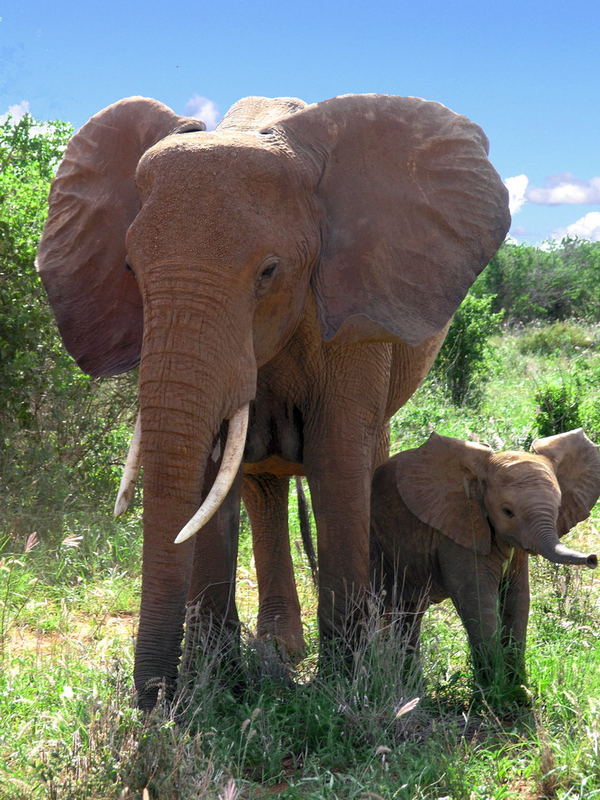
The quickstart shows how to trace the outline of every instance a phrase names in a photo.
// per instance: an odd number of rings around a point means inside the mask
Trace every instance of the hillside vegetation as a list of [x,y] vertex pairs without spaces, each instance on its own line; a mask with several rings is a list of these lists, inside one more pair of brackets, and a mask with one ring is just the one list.
[[[251,639],[258,601],[249,530],[243,523],[238,574],[238,601],[245,625],[246,693],[236,696],[221,682],[210,654],[200,654],[199,677],[176,710],[160,708],[146,719],[133,708],[131,675],[140,578],[141,529],[139,503],[123,522],[110,516],[135,412],[135,375],[98,382],[84,376],[64,352],[33,265],[49,183],[70,131],[62,122],[40,126],[27,117],[16,125],[0,124],[0,476],[3,499],[0,526],[0,799],[224,798],[465,798],[600,798],[600,587],[597,575],[532,559],[532,612],[527,659],[532,706],[503,717],[473,702],[466,640],[452,607],[447,602],[431,610],[424,625],[423,680],[404,668],[405,652],[374,622],[350,678],[322,680],[314,675],[318,648],[314,592],[309,567],[301,551],[295,499],[291,498],[292,543],[303,607],[307,650],[292,686],[283,679],[268,651]],[[488,442],[495,448],[528,448],[533,438],[581,426],[600,443],[600,243],[566,240],[548,249],[506,243],[477,281],[458,312],[443,350],[423,386],[392,422],[392,450],[420,445],[431,432]],[[599,550],[600,506],[567,539],[569,545],[588,552]]]

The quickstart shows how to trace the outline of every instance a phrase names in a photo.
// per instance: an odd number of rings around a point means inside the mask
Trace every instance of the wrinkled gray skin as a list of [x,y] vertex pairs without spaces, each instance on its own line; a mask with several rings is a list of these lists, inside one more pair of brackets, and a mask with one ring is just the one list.
[[535,441],[532,453],[508,451],[496,454],[486,446],[433,434],[422,447],[397,454],[376,470],[372,486],[371,564],[375,590],[385,589],[385,604],[388,612],[397,612],[410,648],[418,650],[422,615],[430,604],[451,598],[467,631],[478,682],[485,691],[502,675],[514,689],[525,682],[524,654],[529,608],[528,553],[538,553],[554,563],[597,566],[596,556],[576,553],[558,541],[575,523],[587,517],[600,492],[600,458],[597,447],[579,430]]

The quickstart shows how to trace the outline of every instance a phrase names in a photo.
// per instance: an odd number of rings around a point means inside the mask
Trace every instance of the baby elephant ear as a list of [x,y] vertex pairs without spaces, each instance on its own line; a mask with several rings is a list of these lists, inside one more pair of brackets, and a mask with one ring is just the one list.
[[323,210],[321,261],[312,279],[325,338],[343,342],[370,340],[401,340],[414,346],[444,328],[472,283],[500,245],[510,225],[507,191],[487,158],[488,142],[481,128],[439,104],[418,99],[378,95],[348,95],[312,105],[275,124],[275,131],[282,131],[296,153],[304,151],[321,175],[317,190]]
[[134,180],[138,160],[148,148],[170,133],[205,129],[203,122],[180,117],[166,106],[152,99],[133,97],[118,101],[92,117],[71,140],[67,147],[50,192],[48,217],[38,251],[37,267],[49,297],[65,345],[82,369],[94,376],[113,375],[130,369],[139,361],[143,322],[142,304],[134,274],[126,269],[125,233],[141,207]]
[[432,433],[427,442],[419,448],[402,452],[395,457],[397,487],[402,499],[411,512],[423,522],[447,536],[460,545],[483,555],[489,554],[491,545],[491,532],[484,513],[481,484],[492,450],[486,446]]
[[559,535],[564,535],[575,525],[588,517],[591,510],[600,495],[600,453],[598,447],[584,434],[583,429],[579,428],[568,432],[535,440],[532,445],[533,452],[546,457],[552,462],[562,495],[558,521]]

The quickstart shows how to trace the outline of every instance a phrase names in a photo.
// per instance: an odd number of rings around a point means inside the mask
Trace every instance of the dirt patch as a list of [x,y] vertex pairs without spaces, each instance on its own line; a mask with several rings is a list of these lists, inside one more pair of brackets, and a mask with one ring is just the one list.
[[94,619],[86,617],[72,617],[65,623],[64,627],[58,630],[44,631],[28,625],[16,625],[7,634],[6,646],[11,652],[36,653],[49,653],[68,644],[81,646],[102,640],[111,642],[117,640],[134,640],[137,630],[138,616],[133,614],[125,614],[111,615],[107,614]]

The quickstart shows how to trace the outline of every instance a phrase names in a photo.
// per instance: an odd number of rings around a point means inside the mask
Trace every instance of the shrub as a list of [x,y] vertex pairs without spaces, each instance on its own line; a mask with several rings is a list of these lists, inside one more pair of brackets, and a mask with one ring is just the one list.
[[580,358],[574,364],[575,374],[581,388],[582,395],[579,406],[581,425],[592,440],[600,443],[600,404],[598,390],[600,383],[600,358],[588,359]]
[[500,248],[476,282],[473,291],[478,296],[490,294],[495,296],[493,310],[505,309],[507,320],[526,323],[535,320],[555,321],[575,317],[593,321],[600,321],[600,242],[592,242],[565,237],[560,244],[551,244],[541,248],[508,242]]
[[8,119],[0,124],[0,486],[4,500],[0,509],[0,531],[10,539],[25,537],[33,531],[61,534],[64,514],[85,507],[94,508],[116,489],[118,466],[122,461],[129,430],[118,430],[119,423],[128,421],[134,396],[134,378],[126,376],[118,380],[98,382],[84,375],[64,349],[34,264],[36,248],[47,213],[47,195],[55,170],[72,130],[63,122],[38,124],[28,115],[16,123]]
[[518,342],[518,348],[520,352],[547,355],[555,353],[562,353],[566,355],[570,355],[580,350],[588,348],[595,342],[586,329],[572,321],[558,321],[549,325],[531,328],[523,333]]
[[539,388],[535,395],[535,401],[537,405],[535,427],[539,436],[547,436],[581,427],[593,441],[600,441],[600,404],[598,400],[598,385],[600,385],[600,360],[590,356],[577,359],[569,364],[569,374],[563,374],[559,381],[550,382]]
[[491,349],[489,345],[489,338],[500,331],[503,312],[492,313],[492,305],[495,299],[490,295],[477,297],[469,293],[456,313],[445,341],[432,368],[433,375],[447,386],[454,404],[477,406],[481,399],[485,382],[489,377],[491,369]]
[[538,436],[543,437],[548,436],[582,427],[582,423],[580,411],[580,404],[582,399],[581,384],[576,376],[573,380],[564,379],[559,383],[550,383],[536,392],[535,399],[538,406],[535,422]]

